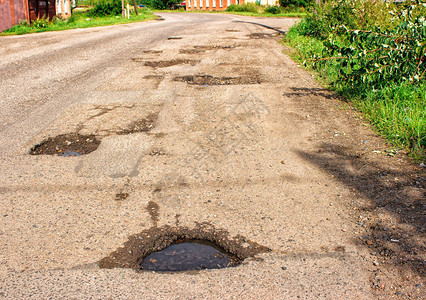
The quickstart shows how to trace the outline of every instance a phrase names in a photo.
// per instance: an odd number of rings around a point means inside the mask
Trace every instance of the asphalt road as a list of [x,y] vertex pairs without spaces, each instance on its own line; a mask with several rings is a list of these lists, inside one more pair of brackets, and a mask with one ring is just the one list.
[[[381,185],[374,179],[359,179],[378,159],[372,151],[386,146],[363,122],[358,114],[316,83],[313,77],[284,54],[276,31],[249,22],[255,22],[286,31],[295,19],[258,19],[216,14],[163,14],[166,20],[115,26],[0,38],[0,298],[66,298],[161,299],[181,298],[268,299],[366,299],[395,294],[402,285],[375,286],[376,281],[383,258],[362,241],[367,227],[358,218],[359,207],[370,207],[378,197],[366,187]],[[100,268],[98,262],[126,244],[137,233],[155,240],[165,226],[189,232],[202,226],[215,238],[217,232],[227,232],[225,245],[232,252],[245,251],[256,243],[271,250],[246,259],[240,266],[225,269],[178,273],[137,272],[128,268]],[[54,155],[29,155],[30,149],[50,137],[76,133],[87,136],[94,135],[100,142],[99,148],[89,154],[73,157]],[[404,274],[409,279],[411,297],[422,295],[414,286],[424,280],[411,270]],[[381,157],[386,167],[396,171],[406,161],[402,158]],[[400,220],[393,211],[382,209],[369,219]],[[422,197],[422,189],[407,184],[404,193],[415,199]],[[399,282],[399,274],[391,279]]]

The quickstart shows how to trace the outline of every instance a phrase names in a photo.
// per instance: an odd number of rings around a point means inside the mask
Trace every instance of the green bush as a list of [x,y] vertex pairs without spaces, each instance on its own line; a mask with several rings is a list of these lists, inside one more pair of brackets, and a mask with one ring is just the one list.
[[267,13],[275,14],[279,14],[281,13],[281,9],[277,6],[267,6],[264,11]]
[[282,8],[293,6],[294,7],[308,7],[313,5],[315,1],[313,0],[279,0],[279,3]]
[[245,12],[258,13],[259,11],[259,6],[254,3],[244,3],[246,4],[236,5],[234,4],[227,7],[226,11],[231,12]]
[[[375,3],[365,0],[336,0],[316,9],[316,14],[312,14],[291,28],[285,40],[297,49],[298,59],[304,61],[305,65],[318,71],[328,84],[337,92],[354,103],[355,107],[364,113],[379,132],[386,137],[396,146],[409,148],[413,157],[426,160],[426,5],[419,0],[409,1],[399,6],[384,4],[380,2]],[[386,15],[382,18],[377,16]]]
[[40,29],[48,27],[49,23],[49,20],[45,18],[37,18],[37,19],[32,21],[31,24],[31,26],[36,27],[34,28]]
[[100,17],[110,15],[120,15],[122,12],[122,5],[120,0],[111,0],[109,1],[104,1],[97,3],[91,11],[89,11],[88,16],[93,17]]

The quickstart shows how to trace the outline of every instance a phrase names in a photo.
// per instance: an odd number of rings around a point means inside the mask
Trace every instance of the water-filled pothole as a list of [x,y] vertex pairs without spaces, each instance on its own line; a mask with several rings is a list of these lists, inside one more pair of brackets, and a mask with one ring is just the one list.
[[236,266],[249,257],[253,257],[258,254],[271,251],[269,248],[248,240],[241,236],[230,237],[228,232],[224,230],[216,229],[211,225],[207,223],[197,224],[195,229],[190,229],[186,227],[173,227],[169,226],[155,227],[129,237],[128,241],[123,246],[98,262],[101,268],[130,268],[138,271],[143,270],[172,271],[196,270],[210,268],[222,268]]
[[191,85],[201,85],[205,86],[214,85],[234,85],[255,84],[260,84],[261,80],[259,76],[255,76],[249,77],[250,76],[230,77],[216,77],[209,75],[188,75],[186,76],[179,76],[174,78],[175,81],[180,81],[185,82]]
[[151,253],[151,254],[144,258],[140,266],[141,270],[158,271],[182,271],[208,269],[219,269],[234,266],[238,264],[240,260],[232,254],[228,253],[223,249],[211,242],[206,240],[183,240],[183,239],[176,242],[163,250]]
[[199,63],[200,61],[201,60],[183,59],[172,59],[172,60],[152,61],[145,61],[144,65],[147,66],[155,68],[161,68],[168,67],[176,65],[188,64],[193,66]]
[[31,148],[29,153],[32,155],[49,155],[72,156],[77,156],[90,153],[96,150],[100,144],[100,140],[96,139],[95,135],[82,135],[75,133],[71,133],[69,134],[65,134],[59,135],[55,137],[50,137],[44,140],[40,143]]

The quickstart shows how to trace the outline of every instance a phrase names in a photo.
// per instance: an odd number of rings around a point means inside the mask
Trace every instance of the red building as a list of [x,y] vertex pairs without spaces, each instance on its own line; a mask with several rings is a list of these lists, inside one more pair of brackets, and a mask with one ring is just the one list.
[[0,0],[0,32],[17,24],[23,20],[30,22],[39,18],[47,18],[51,19],[55,16],[59,15],[65,18],[69,17],[71,13],[70,0]]
[[246,0],[186,0],[186,10],[218,10],[216,11],[222,10],[226,10],[226,8],[232,4],[244,4]]

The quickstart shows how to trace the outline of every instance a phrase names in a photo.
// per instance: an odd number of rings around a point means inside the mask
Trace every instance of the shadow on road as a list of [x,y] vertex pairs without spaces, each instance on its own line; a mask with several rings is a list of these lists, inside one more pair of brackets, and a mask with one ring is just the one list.
[[[345,185],[359,197],[351,205],[358,215],[358,224],[364,233],[356,242],[367,247],[384,259],[389,260],[393,264],[412,269],[416,273],[425,276],[425,262],[421,257],[425,250],[424,242],[425,232],[425,183],[423,178],[395,168],[387,167],[385,161],[381,161],[380,165],[376,162],[367,161],[362,159],[347,148],[327,143],[323,143],[317,153],[301,152],[297,153],[306,161],[319,167]],[[382,216],[391,215],[392,221]]]

